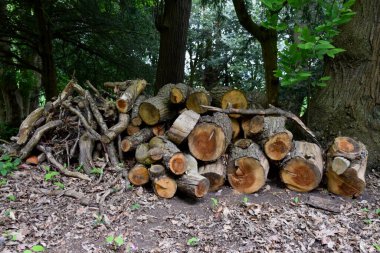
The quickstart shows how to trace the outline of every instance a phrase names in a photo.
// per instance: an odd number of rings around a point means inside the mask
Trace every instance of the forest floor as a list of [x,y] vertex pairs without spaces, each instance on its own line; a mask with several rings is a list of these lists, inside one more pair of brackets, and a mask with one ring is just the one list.
[[[69,252],[79,253],[90,252],[272,252],[376,252],[380,250],[380,173],[370,172],[367,177],[367,187],[365,193],[357,199],[342,198],[328,193],[323,187],[309,193],[301,194],[284,189],[280,184],[271,181],[256,194],[243,195],[235,192],[227,186],[218,192],[208,194],[204,199],[192,200],[182,196],[177,196],[172,199],[158,199],[149,188],[126,186],[122,178],[115,173],[106,172],[100,182],[93,181],[88,183],[78,179],[63,177],[59,181],[65,185],[65,190],[52,192],[56,195],[47,195],[47,190],[55,189],[52,182],[45,179],[44,169],[23,169],[15,172],[0,189],[0,252],[21,252],[35,245],[43,245],[46,252],[64,253]],[[320,197],[339,209],[336,212],[319,209],[310,205],[310,196]],[[105,239],[110,236],[122,237],[124,241],[121,246],[108,244]],[[73,193],[84,193],[81,199],[65,196]],[[110,186],[111,181],[118,182]]]

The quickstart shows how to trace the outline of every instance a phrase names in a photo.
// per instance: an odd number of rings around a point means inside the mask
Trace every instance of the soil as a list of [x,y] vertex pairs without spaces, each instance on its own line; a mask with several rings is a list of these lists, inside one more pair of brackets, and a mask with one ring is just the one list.
[[[64,189],[53,192],[57,187],[52,181],[44,179],[46,172],[43,168],[32,167],[14,172],[0,189],[0,252],[22,252],[36,245],[42,245],[46,252],[66,253],[107,252],[278,252],[376,252],[380,250],[380,173],[372,171],[367,176],[367,187],[365,193],[357,199],[342,198],[329,193],[322,187],[310,193],[299,193],[288,190],[275,180],[269,181],[265,187],[255,194],[243,195],[235,192],[228,186],[223,187],[220,191],[206,195],[203,199],[190,199],[185,196],[177,196],[172,199],[158,199],[149,187],[132,187],[116,172],[106,171],[100,181],[96,178],[91,182],[60,176],[55,180],[64,184]],[[337,206],[339,210],[335,212],[316,208],[308,204],[310,196],[321,197]],[[108,236],[123,237],[122,245],[110,244],[105,241]],[[69,192],[84,193],[80,198],[68,197]]]

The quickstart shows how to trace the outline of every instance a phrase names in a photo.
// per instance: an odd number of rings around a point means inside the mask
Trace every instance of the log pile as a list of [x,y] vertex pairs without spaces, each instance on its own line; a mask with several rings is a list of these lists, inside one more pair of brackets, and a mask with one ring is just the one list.
[[[119,172],[125,172],[129,181],[135,186],[150,185],[158,197],[171,198],[178,192],[194,198],[204,197],[209,191],[218,191],[226,182],[238,192],[249,194],[259,191],[265,184],[270,170],[275,171],[286,187],[294,191],[307,192],[317,188],[322,180],[325,164],[329,190],[336,194],[354,197],[360,195],[365,187],[365,175],[367,152],[363,144],[347,137],[337,137],[327,151],[325,163],[322,149],[311,130],[306,127],[298,117],[293,114],[274,107],[266,109],[250,109],[244,92],[228,87],[217,87],[209,91],[202,88],[192,88],[182,83],[164,85],[153,98],[143,94],[148,82],[144,80],[133,80],[122,82],[106,82],[103,87],[113,89],[114,94],[99,91],[87,82],[88,90],[71,80],[57,99],[34,111],[23,122],[13,144],[14,153],[31,164],[41,164],[44,159],[63,174],[87,180],[92,180],[91,170],[100,164],[104,167]],[[293,120],[313,142],[293,140],[293,135],[286,127],[286,120]],[[83,173],[72,169],[79,164],[83,167]],[[132,161],[135,165],[127,167]]]

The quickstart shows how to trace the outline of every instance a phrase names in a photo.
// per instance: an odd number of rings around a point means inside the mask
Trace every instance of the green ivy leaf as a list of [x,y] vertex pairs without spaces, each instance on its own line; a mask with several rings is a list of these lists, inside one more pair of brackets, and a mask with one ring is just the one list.
[[120,235],[116,237],[114,241],[117,246],[119,247],[123,245],[124,244],[124,240],[122,236],[123,235]]
[[106,237],[106,241],[108,244],[112,244],[112,243],[114,239],[115,238],[111,235],[112,236],[108,236]]
[[42,252],[46,249],[41,245],[36,245],[32,247],[32,251],[35,252]]

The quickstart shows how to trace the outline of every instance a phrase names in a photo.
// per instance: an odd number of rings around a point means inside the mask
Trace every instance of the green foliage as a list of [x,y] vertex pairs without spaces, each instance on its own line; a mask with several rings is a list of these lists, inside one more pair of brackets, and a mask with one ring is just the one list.
[[376,250],[380,252],[380,244],[376,243],[374,243],[373,246]]
[[90,173],[95,175],[99,175],[103,174],[103,169],[101,168],[93,167],[90,172]]
[[53,185],[57,186],[58,189],[64,189],[64,185],[57,176],[60,175],[60,173],[51,169],[49,166],[43,166],[43,168],[46,172],[45,177],[44,175],[44,180],[47,182],[52,182]]
[[112,235],[108,236],[107,235],[106,240],[107,244],[109,244],[113,245],[115,249],[116,249],[122,246],[123,244],[124,246],[124,239],[122,235],[120,235],[116,237],[115,237]]
[[11,194],[12,195],[8,195],[7,198],[9,201],[16,201],[16,196],[15,196]]
[[246,204],[250,201],[249,200],[247,196],[244,196],[242,202],[244,203],[242,204]]
[[218,205],[219,204],[218,199],[212,197],[210,200],[211,200],[211,204],[212,208],[216,208]]
[[17,168],[20,164],[21,163],[21,159],[17,158],[13,158],[7,154],[5,154],[0,157],[0,175],[5,177],[6,176],[10,173],[16,170]]
[[41,245],[34,245],[31,249],[25,250],[22,252],[25,253],[40,252],[46,251],[45,250],[45,248]]
[[375,210],[375,213],[378,215],[380,215],[380,208],[379,208]]
[[2,178],[0,180],[0,187],[7,185],[8,181],[6,180],[8,179]]
[[197,245],[198,245],[199,241],[199,238],[197,237],[191,237],[189,240],[188,238],[187,245],[193,247]]
[[300,202],[299,197],[294,197],[293,200],[294,203],[298,204]]
[[134,203],[131,207],[131,211],[135,211],[141,208],[141,205],[138,203]]

